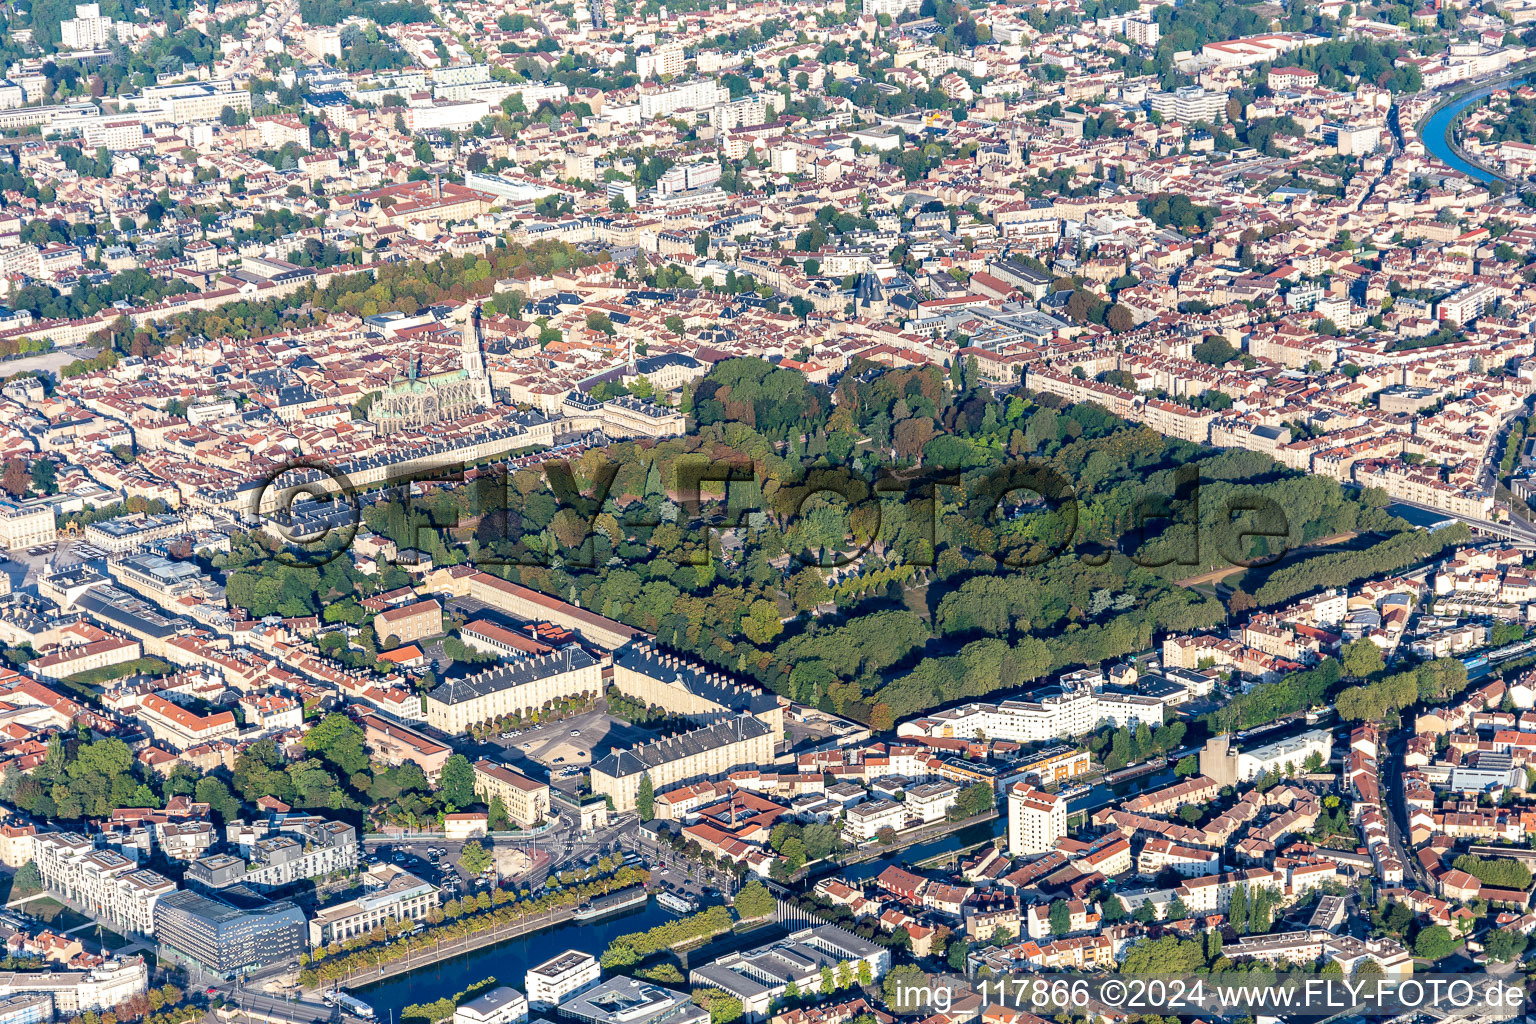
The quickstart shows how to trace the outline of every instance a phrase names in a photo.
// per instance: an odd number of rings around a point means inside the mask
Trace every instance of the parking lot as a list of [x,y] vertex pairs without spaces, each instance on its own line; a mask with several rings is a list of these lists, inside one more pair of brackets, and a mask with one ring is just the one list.
[[[0,571],[4,571],[10,578],[12,590],[20,591],[35,584],[38,577],[46,571],[53,557],[52,545],[44,548],[14,549],[7,551]],[[74,561],[67,558],[63,561]]]
[[475,890],[476,880],[460,869],[457,864],[465,842],[438,840],[379,844],[369,850],[369,861],[394,864],[442,888],[445,901]]
[[80,539],[65,539],[57,542],[26,548],[0,549],[0,571],[9,576],[13,590],[20,591],[35,585],[37,578],[45,573],[50,567],[67,568],[95,559],[105,558],[107,553]]
[[[516,765],[529,763],[549,769],[552,783],[558,781],[562,773],[573,776],[607,754],[611,749],[628,749],[648,743],[654,738],[651,734],[598,709],[560,721],[517,732],[505,737],[492,737],[491,742],[505,749],[509,761]],[[534,778],[543,773],[533,772]]]
[[594,834],[578,835],[569,822],[557,818],[551,829],[519,838],[478,839],[490,852],[497,869],[491,879],[474,879],[457,866],[464,843],[436,838],[403,838],[396,840],[370,840],[366,845],[369,859],[399,866],[443,888],[445,900],[475,892],[484,884],[514,880],[517,886],[536,889],[543,885],[550,872],[595,865],[602,856],[620,854],[625,837],[635,829],[639,819],[628,813]]

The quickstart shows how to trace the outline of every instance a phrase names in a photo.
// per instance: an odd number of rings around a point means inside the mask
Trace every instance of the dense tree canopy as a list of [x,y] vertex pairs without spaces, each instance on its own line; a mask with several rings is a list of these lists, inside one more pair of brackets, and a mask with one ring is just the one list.
[[[365,509],[365,525],[408,546],[418,542],[441,565],[470,560],[510,579],[657,634],[663,644],[759,681],[781,694],[887,728],[898,718],[1145,649],[1166,633],[1210,629],[1225,616],[1220,602],[1172,582],[1235,558],[1264,558],[1319,537],[1352,530],[1381,533],[1384,545],[1344,556],[1346,570],[1364,575],[1425,555],[1423,535],[1323,478],[1286,472],[1261,453],[1215,450],[1162,437],[1090,405],[1064,407],[1050,396],[994,396],[965,364],[953,367],[949,386],[939,368],[895,370],[855,363],[833,392],[759,359],[722,361],[684,397],[700,420],[697,434],[650,444],[620,443],[580,456],[566,474],[528,469],[400,503],[384,502]],[[1273,573],[1259,590],[1261,601],[1330,583],[1304,559]],[[311,608],[333,584],[307,570],[301,582],[265,583],[267,601]],[[1258,494],[1284,515],[1228,512]],[[474,531],[437,530],[432,523],[477,522]],[[721,530],[731,530],[736,547],[720,548]],[[846,575],[829,587],[826,576],[839,566]],[[814,614],[830,600],[837,614]]]

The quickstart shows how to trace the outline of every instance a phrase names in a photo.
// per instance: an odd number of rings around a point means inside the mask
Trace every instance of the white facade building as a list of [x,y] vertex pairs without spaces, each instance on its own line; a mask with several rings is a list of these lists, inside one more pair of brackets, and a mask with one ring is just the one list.
[[1106,722],[1135,730],[1142,722],[1155,729],[1164,722],[1164,702],[1142,695],[1095,691],[1082,686],[1035,700],[1014,700],[993,704],[970,704],[899,724],[898,735],[943,738],[971,738],[977,736],[1021,742],[1039,742],[1086,734]]
[[1186,86],[1171,92],[1157,92],[1149,95],[1148,100],[1151,109],[1166,118],[1188,123],[1200,121],[1214,123],[1224,118],[1227,98],[1224,94],[1208,91],[1199,86]]
[[1024,782],[1019,782],[1010,787],[1008,794],[1008,822],[1009,852],[1015,856],[1044,853],[1054,849],[1057,840],[1066,835],[1066,800],[1060,796],[1047,793]]
[[641,80],[667,75],[674,76],[682,74],[685,67],[685,52],[683,44],[680,40],[656,46],[648,52],[636,54],[636,73]]
[[457,1007],[453,1017],[453,1024],[518,1024],[528,1018],[529,1002],[523,994],[508,986],[498,986]]
[[0,972],[0,999],[25,994],[45,994],[52,998],[52,1007],[61,1016],[74,1016],[89,1010],[101,1011],[108,1010],[147,991],[149,969],[141,954],[112,960],[89,970],[58,970],[15,972]]
[[1242,751],[1238,754],[1237,777],[1239,781],[1252,781],[1271,771],[1285,774],[1290,767],[1299,772],[1311,755],[1317,754],[1326,765],[1332,753],[1332,735],[1327,729],[1320,729],[1287,739]]
[[905,13],[917,13],[921,6],[921,0],[862,0],[862,14],[871,17],[878,17],[883,13],[893,19]]
[[899,831],[905,824],[907,813],[903,805],[892,800],[880,799],[861,803],[847,810],[844,836],[852,843],[862,843],[874,839],[883,828]]
[[949,781],[937,781],[917,785],[906,790],[904,804],[907,814],[925,823],[943,819],[954,805],[961,789],[956,783]]
[[1125,32],[1127,39],[1133,43],[1148,49],[1154,48],[1160,40],[1160,25],[1153,19],[1142,20],[1137,18],[1127,18]]
[[76,18],[61,21],[59,25],[61,47],[68,50],[89,50],[102,48],[118,38],[112,18],[101,16],[99,3],[76,4]]
[[588,953],[577,950],[569,950],[528,970],[525,980],[528,1004],[532,1009],[540,1011],[552,1010],[571,995],[587,990],[600,982],[601,970],[597,958]]
[[176,890],[175,883],[154,871],[139,868],[137,862],[112,850],[96,849],[91,839],[77,833],[60,832],[39,834],[35,841],[35,861],[45,887],[51,893],[76,906],[81,907],[94,918],[116,929],[152,936],[155,904],[163,897]]
[[639,86],[639,104],[642,121],[667,117],[676,111],[687,109],[707,111],[716,105],[729,101],[729,93],[713,79],[700,79],[695,81],[674,83],[666,86],[646,85]]

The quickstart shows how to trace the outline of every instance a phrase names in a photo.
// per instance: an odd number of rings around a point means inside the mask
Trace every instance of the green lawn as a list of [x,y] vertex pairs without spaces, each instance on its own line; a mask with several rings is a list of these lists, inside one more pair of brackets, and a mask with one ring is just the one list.
[[48,897],[31,901],[21,908],[24,912],[45,922],[53,929],[61,932],[81,925],[91,923],[89,919],[52,898]]
[[175,667],[156,657],[151,656],[90,670],[71,675],[61,681],[67,684],[81,684],[88,688],[95,685],[137,674],[160,676],[169,674],[175,671]]
[[92,931],[81,933],[80,937],[84,939],[96,939],[104,951],[110,951],[120,949],[131,944],[131,940],[120,935],[115,932],[105,928],[101,928],[98,935],[97,931]]

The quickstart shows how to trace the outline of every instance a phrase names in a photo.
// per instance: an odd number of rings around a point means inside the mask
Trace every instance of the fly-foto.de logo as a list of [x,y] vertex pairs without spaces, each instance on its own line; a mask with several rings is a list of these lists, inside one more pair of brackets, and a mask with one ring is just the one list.
[[[462,544],[466,530],[476,541],[475,561],[482,565],[548,566],[556,556],[565,568],[595,568],[592,539],[599,528],[623,534],[625,558],[647,560],[646,533],[665,524],[681,530],[685,541],[679,564],[707,565],[714,533],[751,528],[755,516],[769,516],[784,535],[819,508],[834,504],[848,523],[844,536],[816,547],[788,551],[800,563],[829,569],[854,563],[870,550],[884,527],[898,524],[910,540],[902,560],[916,567],[933,567],[948,517],[959,516],[996,539],[996,550],[984,552],[1002,567],[1023,568],[1070,556],[1100,566],[1117,554],[1144,568],[1199,565],[1214,558],[1248,569],[1275,564],[1289,551],[1290,522],[1280,504],[1257,490],[1223,493],[1217,508],[1202,508],[1200,467],[1184,465],[1172,473],[1172,492],[1143,494],[1118,519],[1124,527],[1110,536],[1087,536],[1077,487],[1058,467],[1038,459],[1017,460],[969,475],[945,468],[877,469],[872,475],[841,466],[811,468],[789,478],[771,477],[752,459],[681,458],[674,467],[675,485],[654,501],[628,501],[622,509],[612,498],[621,465],[610,460],[587,465],[584,485],[568,460],[553,458],[536,466],[538,488],[529,492],[527,468],[513,475],[504,464],[474,466],[458,461],[410,468],[361,485],[348,473],[317,458],[303,458],[273,469],[259,483],[246,510],[281,537],[284,546],[276,556],[289,565],[320,566],[346,552],[363,524],[365,507],[388,502],[400,518],[395,537],[401,552]],[[465,501],[438,500],[444,491],[466,495]],[[772,498],[762,498],[771,479]]]

